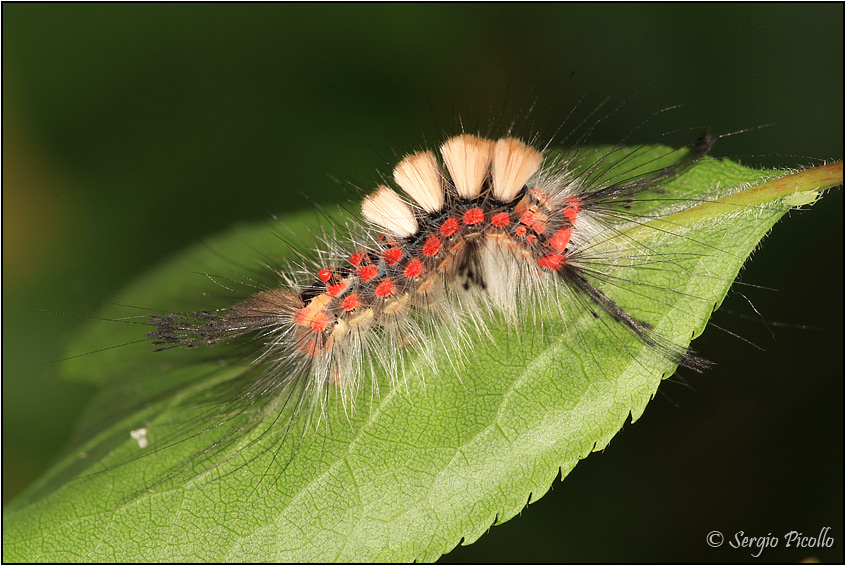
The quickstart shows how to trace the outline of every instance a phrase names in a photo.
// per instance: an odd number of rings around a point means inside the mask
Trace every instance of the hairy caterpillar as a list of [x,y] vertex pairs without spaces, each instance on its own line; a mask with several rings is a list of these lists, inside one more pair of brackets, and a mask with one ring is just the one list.
[[311,266],[298,273],[279,272],[284,283],[219,312],[173,313],[151,317],[157,328],[147,336],[161,349],[210,345],[257,332],[263,351],[259,357],[268,367],[261,379],[266,395],[276,395],[293,388],[296,405],[311,410],[319,406],[332,384],[338,387],[345,404],[352,403],[367,366],[388,374],[395,385],[402,379],[403,368],[397,354],[407,347],[416,350],[433,369],[436,361],[426,358],[435,341],[448,348],[463,342],[470,330],[487,335],[492,313],[502,312],[510,325],[530,315],[547,296],[563,297],[551,288],[561,284],[673,362],[698,371],[708,363],[656,334],[649,323],[632,316],[591,283],[588,276],[602,277],[603,266],[614,259],[596,249],[620,218],[631,221],[624,208],[645,191],[654,191],[708,151],[715,139],[704,135],[680,164],[644,176],[596,182],[591,178],[608,166],[601,159],[579,177],[573,173],[568,159],[545,159],[541,152],[512,137],[492,141],[468,134],[448,139],[440,148],[443,168],[431,150],[408,155],[393,169],[393,179],[406,198],[384,184],[363,199],[361,212],[369,224],[348,242],[336,243]]

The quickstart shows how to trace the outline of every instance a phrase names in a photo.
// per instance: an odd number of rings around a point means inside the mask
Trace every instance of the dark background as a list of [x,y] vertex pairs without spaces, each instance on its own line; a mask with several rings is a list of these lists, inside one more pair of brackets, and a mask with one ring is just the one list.
[[[41,311],[93,314],[124,285],[174,252],[238,223],[310,206],[300,192],[321,203],[344,201],[346,180],[369,188],[400,154],[454,132],[458,113],[470,126],[527,112],[534,129],[553,130],[584,95],[582,116],[608,95],[619,112],[598,127],[594,140],[616,143],[640,120],[668,105],[686,105],[638,131],[633,141],[649,141],[666,129],[691,128],[673,141],[684,144],[709,123],[717,134],[767,124],[773,126],[721,140],[713,152],[755,166],[792,167],[843,156],[843,4],[595,5],[165,5],[3,4],[3,501],[8,501],[56,459],[92,391],[85,385],[59,381],[56,363],[81,320]],[[764,353],[714,327],[696,342],[696,349],[720,365],[703,376],[683,373],[664,385],[640,422],[626,426],[606,450],[583,461],[566,480],[515,519],[444,559],[458,561],[754,561],[747,551],[709,548],[704,541],[708,531],[780,536],[793,529],[813,535],[830,526],[834,549],[768,549],[764,561],[795,561],[810,557],[837,562],[844,558],[843,232],[842,191],[836,190],[808,212],[794,213],[777,227],[743,274],[743,281],[776,290],[737,286],[772,325],[773,337],[741,296],[730,297],[715,323],[766,348]]]

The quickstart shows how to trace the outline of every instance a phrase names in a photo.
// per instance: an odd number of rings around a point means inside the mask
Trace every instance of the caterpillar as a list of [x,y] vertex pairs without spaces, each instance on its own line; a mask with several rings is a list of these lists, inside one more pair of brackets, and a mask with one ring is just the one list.
[[445,347],[461,356],[461,346],[471,334],[491,335],[488,327],[499,312],[510,327],[541,309],[553,308],[564,318],[573,305],[557,303],[579,297],[599,319],[601,313],[672,363],[700,372],[710,363],[657,333],[649,322],[631,315],[592,282],[623,252],[648,256],[648,251],[630,242],[613,248],[613,255],[599,250],[600,244],[616,231],[615,224],[647,221],[625,211],[640,196],[681,175],[708,152],[716,139],[707,132],[675,163],[647,174],[599,180],[610,163],[619,168],[620,162],[607,155],[577,174],[572,164],[582,156],[547,155],[514,136],[492,140],[467,133],[449,138],[439,147],[440,159],[429,149],[404,156],[391,173],[399,192],[385,183],[363,198],[360,209],[365,225],[347,229],[348,241],[327,240],[317,259],[295,271],[276,270],[281,282],[221,311],[156,314],[149,318],[156,328],[147,335],[158,350],[216,345],[248,336],[262,347],[256,361],[265,365],[255,387],[264,396],[286,395],[297,408],[295,412],[319,413],[331,391],[337,390],[345,406],[352,407],[366,371],[388,375],[393,386],[405,380],[403,350],[413,350],[418,357],[417,372],[437,366],[430,353]]

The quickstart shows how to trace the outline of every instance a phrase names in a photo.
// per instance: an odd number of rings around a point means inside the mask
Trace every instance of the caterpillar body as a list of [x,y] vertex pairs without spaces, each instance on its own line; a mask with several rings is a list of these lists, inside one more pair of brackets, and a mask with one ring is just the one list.
[[460,368],[466,355],[461,347],[473,333],[485,335],[498,312],[508,326],[533,317],[539,309],[555,309],[563,318],[573,307],[559,302],[577,296],[599,318],[601,313],[672,362],[697,371],[707,368],[708,362],[657,333],[649,322],[631,315],[590,281],[602,277],[615,255],[648,256],[650,252],[630,242],[615,246],[611,255],[599,251],[621,223],[643,223],[648,219],[626,212],[636,198],[681,175],[710,149],[716,139],[706,133],[672,165],[637,176],[621,174],[600,181],[609,164],[602,158],[580,172],[573,167],[576,155],[547,154],[512,136],[495,140],[464,134],[447,139],[440,147],[441,162],[431,150],[406,155],[393,170],[393,180],[403,195],[384,184],[363,199],[360,212],[368,224],[353,229],[347,241],[329,240],[316,261],[295,271],[276,270],[283,283],[264,289],[228,309],[151,316],[155,329],[147,335],[159,350],[215,344],[247,336],[263,344],[257,361],[266,367],[248,395],[283,396],[297,411],[319,412],[331,390],[339,390],[344,405],[351,408],[366,372],[387,374],[393,384],[400,383],[411,368],[405,367],[403,351],[411,348],[417,355],[416,374],[437,364],[431,353],[443,348],[456,354],[454,363]]

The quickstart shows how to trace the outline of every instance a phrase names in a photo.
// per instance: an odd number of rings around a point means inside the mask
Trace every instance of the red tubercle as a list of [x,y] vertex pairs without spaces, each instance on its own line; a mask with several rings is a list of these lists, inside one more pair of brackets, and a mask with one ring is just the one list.
[[440,251],[442,247],[442,243],[439,238],[433,236],[428,238],[423,247],[423,254],[428,257],[431,257],[435,255]]
[[378,268],[372,265],[362,267],[358,268],[357,272],[362,281],[365,282],[369,281],[378,275]]
[[568,197],[565,202],[566,202],[564,210],[562,212],[563,216],[572,224],[578,214],[581,210],[581,204],[579,200],[575,197]]
[[327,285],[327,293],[333,297],[337,297],[344,293],[347,289],[349,284],[345,281],[332,285]]
[[561,269],[566,263],[565,257],[561,254],[552,254],[538,259],[538,265],[542,268],[547,269],[553,271],[557,271]]
[[318,276],[319,280],[325,283],[329,281],[331,279],[332,273],[329,269],[322,269],[318,272]]
[[532,244],[536,243],[537,239],[537,236],[533,234],[529,234],[526,238],[527,241],[531,244]]
[[325,308],[333,301],[332,297],[324,293],[315,297],[295,313],[293,319],[294,324],[299,326],[315,328],[315,325],[320,326],[322,318],[328,323],[325,313]]
[[518,236],[525,236],[527,232],[527,229],[523,226],[518,226],[515,231]]
[[387,263],[392,266],[399,262],[402,258],[404,254],[403,250],[397,247],[393,247],[383,252],[383,256]]
[[352,265],[357,267],[360,265],[364,258],[363,254],[356,252],[351,256],[349,261]]
[[495,214],[490,221],[493,226],[498,227],[504,227],[511,223],[511,216],[505,212]]
[[360,304],[359,294],[352,294],[346,297],[342,303],[342,309],[348,312],[353,310],[357,308]]
[[380,283],[377,287],[374,292],[378,297],[383,298],[387,297],[393,293],[395,288],[393,283],[390,279],[386,279]]
[[421,260],[416,257],[409,262],[404,271],[404,276],[409,279],[412,279],[420,275],[423,271],[424,266]]
[[556,231],[556,232],[550,240],[550,246],[558,252],[563,252],[569,243],[573,231],[569,228],[562,228]]
[[445,238],[451,236],[456,233],[460,229],[460,225],[457,219],[453,218],[448,218],[441,227],[439,231],[441,236]]
[[528,226],[532,225],[535,219],[535,215],[532,211],[527,211],[521,216],[519,223]]
[[316,333],[320,333],[324,331],[328,327],[329,323],[328,319],[323,312],[318,312],[312,317],[310,326],[312,330]]
[[481,209],[477,208],[473,208],[464,213],[462,220],[467,225],[472,225],[480,223],[484,221],[484,213]]

